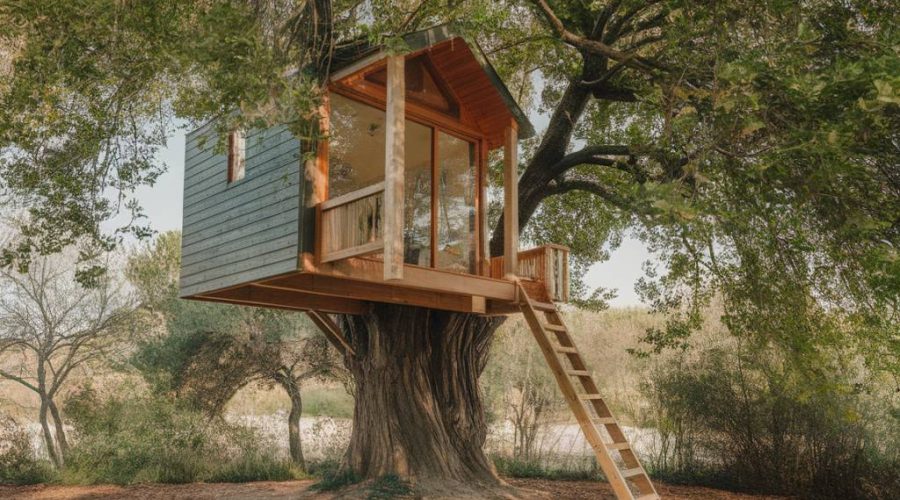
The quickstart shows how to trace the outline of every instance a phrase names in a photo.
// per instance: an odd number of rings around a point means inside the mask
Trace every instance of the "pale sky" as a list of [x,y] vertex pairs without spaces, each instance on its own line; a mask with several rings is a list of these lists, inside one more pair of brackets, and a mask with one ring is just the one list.
[[[182,223],[182,207],[183,185],[185,130],[179,130],[169,138],[167,146],[161,151],[159,157],[169,168],[157,181],[153,187],[143,187],[136,192],[136,197],[143,207],[153,229],[160,232],[180,228]],[[601,286],[616,289],[618,296],[610,302],[612,306],[623,307],[640,305],[640,301],[634,290],[635,282],[643,275],[641,264],[652,256],[638,239],[626,237],[619,248],[612,253],[608,261],[594,265],[587,274],[586,280],[589,286],[594,287]],[[540,133],[546,126],[548,120],[543,117],[531,116],[535,126]],[[116,220],[108,224],[109,229],[116,226]]]

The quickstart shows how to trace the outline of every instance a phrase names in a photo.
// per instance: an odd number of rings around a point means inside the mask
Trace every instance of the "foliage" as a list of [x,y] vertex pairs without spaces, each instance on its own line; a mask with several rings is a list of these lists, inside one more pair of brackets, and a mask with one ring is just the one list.
[[710,347],[693,356],[678,356],[660,366],[651,376],[645,389],[654,409],[649,423],[660,431],[660,441],[648,464],[656,475],[671,479],[717,486],[817,498],[895,498],[900,486],[890,475],[900,464],[900,457],[897,453],[900,437],[896,396],[886,392],[877,377],[871,381],[852,363],[843,363],[836,357],[831,362],[839,365],[813,379],[804,371],[789,363],[777,348],[748,347],[740,344],[727,343]]
[[145,394],[102,396],[89,387],[74,394],[66,401],[65,410],[70,417],[77,439],[71,450],[69,462],[63,473],[63,481],[82,484],[112,483],[127,484],[146,482],[177,483],[213,481],[286,480],[296,478],[298,474],[289,462],[272,455],[271,446],[260,436],[246,428],[228,424],[220,420],[211,420],[201,413],[165,399]]
[[391,474],[378,477],[369,486],[366,498],[370,500],[386,500],[401,496],[407,496],[413,493],[413,490],[408,482],[405,481],[396,475]]
[[541,353],[534,343],[521,341],[531,335],[524,324],[516,322],[498,332],[482,383],[491,409],[491,420],[511,424],[513,431],[513,457],[520,460],[531,460],[538,457],[538,433],[563,409],[564,401],[559,394],[555,380],[549,371]]
[[491,458],[499,474],[506,477],[521,478],[534,478],[554,480],[565,480],[576,481],[587,480],[594,481],[606,479],[597,467],[596,463],[593,459],[585,461],[591,465],[587,467],[574,467],[569,460],[561,465],[554,464],[544,456],[541,460],[531,459],[521,459],[497,455]]
[[359,483],[362,479],[354,471],[341,467],[337,462],[329,462],[310,469],[310,472],[322,479],[309,488],[314,491],[335,491],[351,485]]
[[58,408],[58,396],[65,389],[74,370],[83,368],[102,359],[115,357],[123,345],[130,324],[131,312],[127,298],[116,276],[104,275],[90,289],[76,282],[74,268],[75,256],[69,252],[37,259],[25,274],[6,267],[0,270],[0,356],[4,357],[0,370],[0,378],[20,385],[39,397],[38,417],[47,451],[53,464],[58,467],[63,466],[68,446],[64,423]]
[[0,415],[0,484],[26,485],[52,482],[56,477],[56,473],[51,464],[38,458],[32,446],[27,432],[22,428],[10,417]]

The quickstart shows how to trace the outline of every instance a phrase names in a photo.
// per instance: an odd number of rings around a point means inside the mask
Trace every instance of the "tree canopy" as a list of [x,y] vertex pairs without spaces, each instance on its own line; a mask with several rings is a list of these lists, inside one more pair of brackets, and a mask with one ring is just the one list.
[[[5,264],[26,265],[34,253],[52,252],[87,235],[102,247],[113,246],[123,233],[148,234],[139,217],[108,235],[99,225],[121,210],[140,215],[128,193],[154,180],[164,168],[155,156],[177,117],[191,122],[222,117],[224,126],[287,123],[300,136],[316,133],[308,123],[334,48],[371,40],[403,51],[398,35],[448,21],[481,44],[514,93],[535,115],[550,116],[545,131],[525,144],[520,167],[520,228],[532,243],[551,241],[570,245],[579,268],[607,257],[605,250],[630,232],[639,236],[660,256],[639,289],[656,308],[670,313],[669,326],[649,333],[650,350],[684,345],[700,320],[699,310],[715,295],[724,299],[726,322],[735,334],[779,345],[799,359],[812,360],[819,346],[839,344],[864,355],[873,367],[898,371],[897,313],[900,290],[900,167],[900,65],[897,11],[892,2],[876,0],[686,2],[682,0],[532,1],[291,1],[138,2],[18,0],[0,6],[0,64],[10,76],[0,83],[0,179],[6,203],[19,203],[31,213],[24,241],[3,251]],[[502,249],[502,220],[493,234],[492,249]]]

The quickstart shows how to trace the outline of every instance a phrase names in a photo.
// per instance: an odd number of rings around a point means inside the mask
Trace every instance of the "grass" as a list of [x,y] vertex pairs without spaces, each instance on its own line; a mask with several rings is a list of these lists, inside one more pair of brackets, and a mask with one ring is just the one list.
[[309,473],[320,478],[320,481],[312,485],[310,489],[314,491],[334,491],[360,482],[361,478],[352,471],[341,468],[340,463],[333,461],[323,461],[309,464],[307,468]]
[[240,483],[258,481],[283,481],[308,478],[309,476],[289,460],[274,458],[268,455],[258,454],[240,456],[237,460],[228,462],[221,467],[213,470],[206,479],[207,482]]
[[606,480],[592,459],[587,466],[574,466],[570,463],[553,464],[554,460],[523,460],[499,455],[491,457],[499,474],[506,477],[557,480]]
[[374,500],[386,500],[401,496],[406,496],[414,493],[410,485],[395,475],[385,475],[372,482],[368,489],[367,499]]

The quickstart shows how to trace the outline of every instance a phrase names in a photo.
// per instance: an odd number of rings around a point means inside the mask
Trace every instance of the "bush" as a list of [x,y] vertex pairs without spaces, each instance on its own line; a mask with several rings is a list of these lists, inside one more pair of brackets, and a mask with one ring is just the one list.
[[75,445],[71,448],[63,478],[65,482],[94,484],[99,483],[129,484],[150,482],[167,483],[184,483],[202,481],[240,482],[258,480],[284,480],[298,477],[298,472],[288,463],[275,457],[270,450],[275,448],[249,428],[228,424],[220,419],[212,419],[200,413],[159,397],[142,396],[126,399],[115,397],[101,398],[92,390],[86,389],[70,397],[66,403],[65,410],[75,431]]
[[37,458],[35,451],[31,445],[28,433],[17,424],[13,418],[0,415],[0,484],[24,485],[51,482],[57,476],[50,462]]
[[646,464],[653,474],[669,480],[705,484],[712,486],[815,498],[900,498],[896,475],[900,465],[897,447],[900,443],[898,413],[890,408],[890,396],[868,394],[861,384],[849,384],[847,374],[825,378],[824,373],[843,373],[834,367],[819,371],[819,378],[810,378],[809,370],[799,368],[773,350],[757,346],[753,350],[734,348],[709,348],[693,356],[681,356],[664,364],[653,373],[645,389],[653,408],[652,423],[661,434],[656,449]]

